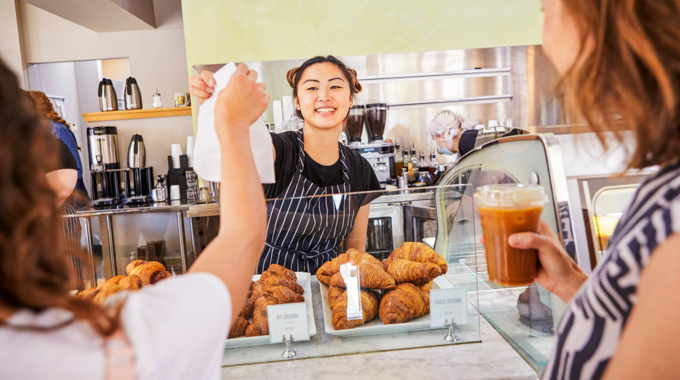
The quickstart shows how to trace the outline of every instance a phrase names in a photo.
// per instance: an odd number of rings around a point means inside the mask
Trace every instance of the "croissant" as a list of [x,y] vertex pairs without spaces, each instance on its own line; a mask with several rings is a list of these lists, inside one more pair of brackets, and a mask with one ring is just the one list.
[[255,299],[251,298],[247,298],[238,316],[243,318],[247,320],[251,318],[254,310],[255,303]]
[[121,286],[122,290],[139,290],[143,285],[141,280],[138,276],[134,275],[130,275],[120,280],[119,285]]
[[347,291],[343,289],[335,287],[329,287],[329,302],[332,312],[332,321],[333,327],[337,330],[350,329],[374,319],[377,315],[380,302],[378,297],[374,292],[366,290],[361,290],[362,319],[350,320],[347,319],[347,308],[348,304],[347,297]]
[[284,286],[273,286],[265,288],[264,292],[264,296],[270,304],[283,304],[300,302],[304,302],[304,297],[301,295]]
[[448,265],[443,257],[427,245],[423,243],[411,242],[405,242],[400,247],[393,251],[387,259],[383,263],[384,267],[388,268],[391,262],[396,259],[403,259],[423,263],[432,263],[440,266],[442,275],[448,272]]
[[412,283],[416,285],[421,285],[429,282],[441,274],[441,270],[438,265],[431,263],[422,263],[400,259],[395,259],[388,265],[387,273],[394,278],[397,284],[408,282]]
[[77,295],[79,298],[84,299],[90,301],[92,301],[100,290],[97,287],[93,287],[79,292]]
[[272,274],[276,274],[287,278],[292,280],[297,281],[297,277],[295,273],[295,272],[280,265],[276,264],[271,264],[267,270],[264,272],[269,272]]
[[94,302],[100,303],[113,294],[114,294],[124,289],[123,288],[120,283],[126,276],[122,275],[118,275],[111,278],[99,285],[97,294],[93,299]]
[[165,267],[158,262],[152,261],[151,262],[147,262],[137,266],[131,270],[130,275],[135,275],[139,277],[142,281],[144,285],[153,284],[161,280],[161,279],[169,277],[169,273],[165,273],[161,274],[158,272],[165,272]]
[[348,262],[350,262],[359,267],[360,282],[360,286],[365,288],[380,289],[393,289],[396,285],[393,278],[387,274],[382,266],[380,261],[368,253],[360,252],[355,249],[349,249],[347,252],[324,264],[317,272],[317,278],[328,285],[339,287],[346,287],[340,271],[340,266]]
[[126,266],[126,272],[129,276],[133,270],[137,267],[141,265],[145,264],[149,261],[141,260],[134,260]]
[[267,306],[274,304],[272,301],[268,301],[266,297],[261,297],[256,300],[255,305],[255,309],[253,312],[253,322],[247,326],[245,333],[247,337],[253,336],[268,335],[269,333],[268,327],[267,310]]
[[228,338],[231,338],[243,336],[249,323],[245,318],[239,316],[233,321],[229,331]]
[[379,316],[383,323],[388,324],[402,323],[425,314],[429,313],[429,293],[410,283],[401,283],[395,288],[384,295],[380,303],[379,312]]
[[265,287],[276,286],[284,286],[299,294],[304,294],[304,289],[293,279],[288,278],[273,272],[265,271],[261,276],[259,281],[260,281],[261,286]]

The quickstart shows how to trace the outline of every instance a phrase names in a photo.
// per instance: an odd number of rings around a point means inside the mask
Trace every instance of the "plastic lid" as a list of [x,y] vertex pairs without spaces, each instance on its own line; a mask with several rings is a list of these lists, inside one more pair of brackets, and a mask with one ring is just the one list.
[[542,186],[538,185],[506,184],[500,184],[496,185],[490,185],[479,187],[473,196],[478,205],[503,208],[513,208],[536,207],[544,205],[548,199]]

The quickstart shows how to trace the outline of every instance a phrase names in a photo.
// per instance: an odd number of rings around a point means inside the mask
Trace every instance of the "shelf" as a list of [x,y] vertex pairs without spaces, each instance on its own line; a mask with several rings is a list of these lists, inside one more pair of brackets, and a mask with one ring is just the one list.
[[158,108],[150,109],[128,110],[102,112],[90,113],[81,114],[86,122],[106,121],[120,120],[163,117],[180,116],[187,116],[191,115],[191,107],[173,107],[169,108]]

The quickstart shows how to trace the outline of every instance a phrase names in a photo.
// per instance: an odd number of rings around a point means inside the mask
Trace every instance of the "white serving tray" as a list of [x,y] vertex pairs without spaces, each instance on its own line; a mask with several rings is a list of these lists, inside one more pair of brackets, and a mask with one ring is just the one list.
[[[328,286],[319,282],[321,293],[323,307],[324,321],[324,327],[327,334],[346,337],[400,333],[432,329],[430,328],[430,317],[429,313],[418,318],[402,323],[385,325],[377,316],[374,320],[352,329],[338,330],[334,329],[332,322],[332,313],[328,299]],[[439,276],[434,280],[433,289],[449,288],[453,287],[449,281],[443,276]]]
[[[304,291],[303,296],[305,300],[307,311],[308,330],[310,337],[316,335],[316,326],[313,309],[310,273],[304,272],[295,272],[297,277],[297,283],[302,286]],[[270,344],[270,340],[269,335],[263,335],[263,336],[230,338],[226,340],[226,348],[239,347],[245,347]],[[254,275],[251,281],[257,281],[260,277],[260,275]]]

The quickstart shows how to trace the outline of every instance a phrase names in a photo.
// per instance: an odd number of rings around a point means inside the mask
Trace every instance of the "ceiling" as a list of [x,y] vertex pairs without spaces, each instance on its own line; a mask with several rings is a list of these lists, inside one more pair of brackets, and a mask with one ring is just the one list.
[[179,25],[181,29],[181,0],[22,0],[25,2],[87,28],[96,32],[111,32],[149,30],[167,27],[177,27],[179,17]]

